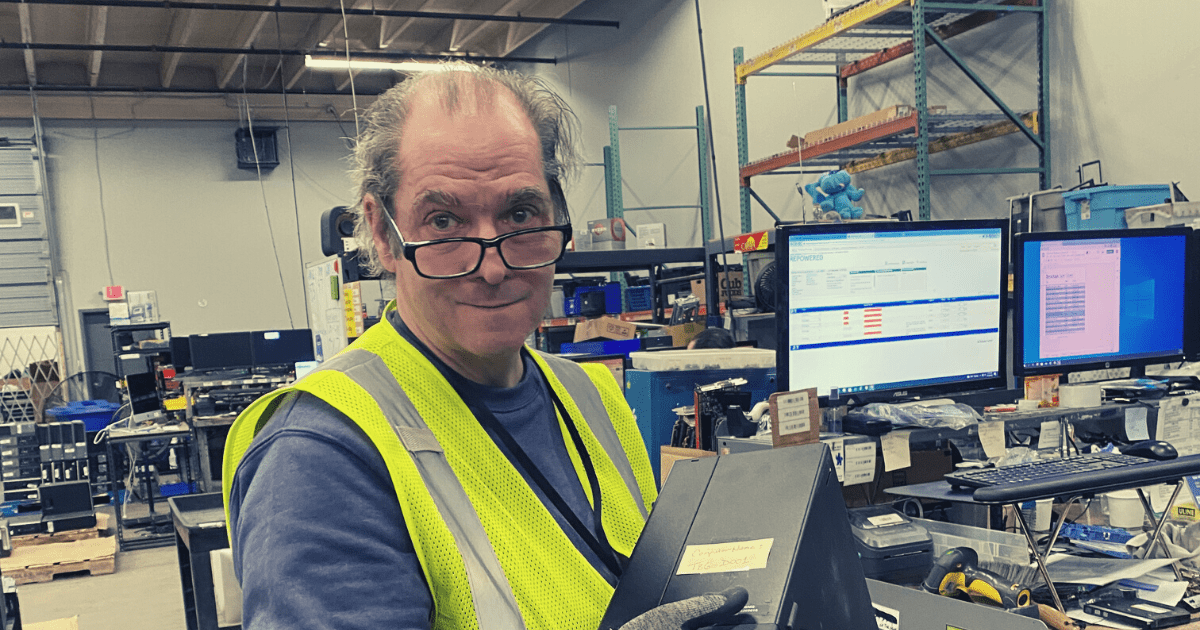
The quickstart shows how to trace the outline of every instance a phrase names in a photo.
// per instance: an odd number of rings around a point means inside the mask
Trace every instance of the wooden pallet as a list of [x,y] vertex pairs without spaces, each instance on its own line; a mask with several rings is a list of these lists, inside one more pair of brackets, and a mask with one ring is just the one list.
[[52,581],[56,576],[70,573],[87,572],[93,575],[109,574],[115,571],[116,540],[112,537],[102,537],[69,542],[61,542],[14,548],[11,557],[0,559],[0,571],[7,577],[13,578],[17,585]]
[[62,531],[51,534],[49,533],[15,536],[11,539],[13,547],[17,547],[79,541],[98,538],[102,531],[106,530],[108,526],[109,514],[100,511],[96,516],[96,525],[92,528]]

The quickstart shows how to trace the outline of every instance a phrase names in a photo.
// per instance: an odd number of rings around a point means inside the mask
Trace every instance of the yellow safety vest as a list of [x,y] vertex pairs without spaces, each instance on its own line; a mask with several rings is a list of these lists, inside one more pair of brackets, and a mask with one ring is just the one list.
[[[237,418],[226,441],[223,493],[228,522],[230,485],[245,451],[289,391],[314,394],[353,420],[379,450],[389,471],[434,604],[433,628],[595,630],[614,590],[575,547],[527,483],[499,449],[436,367],[385,320],[301,381],[260,398]],[[593,465],[601,491],[601,521],[613,550],[628,558],[640,534],[657,493],[647,453],[621,388],[604,365],[582,365],[534,352],[535,361],[573,419]],[[560,433],[589,502],[595,504],[580,456],[559,417]]]

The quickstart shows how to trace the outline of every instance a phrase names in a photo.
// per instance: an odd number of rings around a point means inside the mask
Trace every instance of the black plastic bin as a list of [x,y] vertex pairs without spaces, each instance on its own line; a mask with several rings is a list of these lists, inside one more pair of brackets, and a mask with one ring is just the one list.
[[216,606],[209,553],[213,550],[229,547],[221,492],[213,493],[176,496],[168,498],[173,522],[180,569],[183,599],[188,630],[215,630],[219,627],[217,623]]

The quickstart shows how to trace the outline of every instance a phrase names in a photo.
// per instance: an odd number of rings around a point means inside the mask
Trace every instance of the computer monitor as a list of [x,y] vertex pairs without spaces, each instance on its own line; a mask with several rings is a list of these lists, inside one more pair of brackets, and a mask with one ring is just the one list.
[[163,416],[162,407],[155,374],[151,373],[126,374],[126,381],[127,393],[129,397],[132,416],[131,422],[135,423],[160,420]]
[[285,367],[291,369],[295,363],[314,360],[315,357],[312,330],[307,328],[297,330],[282,330],[256,331],[251,333],[253,360],[255,368],[266,369]]
[[964,220],[960,221],[870,222],[783,225],[777,228],[775,242],[779,304],[776,309],[778,385],[781,391],[815,388],[822,401],[862,402],[1007,387],[1005,355],[1007,295],[1007,220]]
[[177,372],[181,372],[186,368],[191,367],[190,337],[186,336],[172,336],[170,343],[171,357],[173,366]]
[[189,336],[191,357],[193,369],[199,371],[230,369],[248,369],[254,366],[251,336],[251,332],[230,332],[228,333],[198,334]]
[[1186,324],[1190,308],[1189,273],[1190,228],[1184,227],[1150,229],[1028,233],[1017,236],[1014,249],[1013,373],[1022,376],[1133,366],[1184,360],[1190,343]]

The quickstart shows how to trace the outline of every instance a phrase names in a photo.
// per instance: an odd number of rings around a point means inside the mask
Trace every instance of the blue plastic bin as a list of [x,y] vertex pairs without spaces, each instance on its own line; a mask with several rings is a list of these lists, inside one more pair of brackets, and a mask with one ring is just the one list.
[[635,286],[626,288],[626,297],[628,308],[630,312],[653,310],[652,293],[652,287],[648,286]]
[[560,352],[564,354],[578,353],[599,355],[604,354],[628,354],[632,351],[641,351],[641,339],[634,338],[626,340],[610,340],[579,342],[565,342],[561,344]]
[[1147,185],[1115,185],[1094,187],[1063,193],[1064,208],[1067,228],[1070,231],[1100,229],[1123,229],[1127,227],[1124,211],[1131,208],[1168,202],[1171,198],[1171,192],[1168,184],[1151,184]]
[[104,400],[71,401],[64,406],[45,410],[47,414],[54,417],[55,421],[68,421],[83,420],[86,431],[98,431],[108,426],[112,420],[114,412],[119,408],[117,404]]

